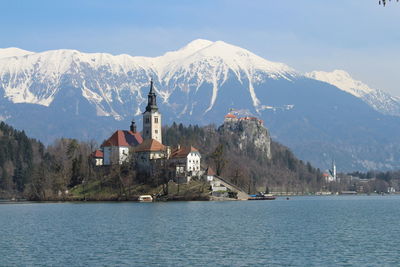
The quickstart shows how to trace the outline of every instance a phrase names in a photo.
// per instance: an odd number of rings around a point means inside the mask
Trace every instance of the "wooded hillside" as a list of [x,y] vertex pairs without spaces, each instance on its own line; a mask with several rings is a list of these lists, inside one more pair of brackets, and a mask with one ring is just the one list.
[[[132,164],[128,163],[122,166],[104,167],[96,167],[91,164],[90,153],[97,148],[95,143],[82,142],[72,139],[59,139],[47,148],[39,141],[28,138],[23,131],[16,130],[2,122],[0,126],[0,198],[21,197],[33,200],[62,199],[68,195],[70,191],[78,185],[96,186],[98,192],[112,192],[116,199],[129,196],[129,190],[136,185],[143,185],[147,180],[137,174]],[[193,145],[199,149],[202,155],[203,167],[211,166],[222,176],[249,192],[254,192],[267,187],[271,190],[306,192],[311,192],[319,190],[322,184],[320,171],[309,164],[297,159],[289,149],[273,141],[271,145],[272,158],[268,159],[253,146],[249,145],[241,149],[236,146],[234,134],[220,131],[213,125],[203,127],[179,124],[164,127],[163,134],[164,143],[171,146],[182,145]],[[147,181],[148,186],[160,186],[160,182],[167,179],[150,177]]]
[[274,141],[271,142],[271,149],[272,159],[267,159],[266,155],[260,152],[254,144],[241,149],[237,146],[235,140],[241,137],[225,131],[220,131],[213,125],[203,127],[193,126],[186,126],[174,123],[169,127],[164,127],[163,131],[164,135],[164,143],[167,145],[176,146],[177,144],[186,145],[192,145],[198,148],[202,154],[202,160],[204,167],[209,165],[218,172],[217,173],[236,184],[247,191],[253,192],[269,187],[269,190],[307,192],[314,192],[320,190],[323,185],[321,172],[310,164],[296,158],[292,152],[284,146]]

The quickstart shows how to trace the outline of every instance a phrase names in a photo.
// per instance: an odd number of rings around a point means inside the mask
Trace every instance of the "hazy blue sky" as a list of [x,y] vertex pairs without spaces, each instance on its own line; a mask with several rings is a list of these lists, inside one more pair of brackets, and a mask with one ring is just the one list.
[[160,0],[156,1],[148,0],[139,1],[129,0],[58,0],[36,1],[2,0],[0,4],[0,47],[17,47],[33,51],[64,48],[76,49],[86,52],[104,52],[145,56],[158,56],[169,50],[176,50],[194,39],[202,38],[214,41],[221,40],[247,49],[269,60],[284,62],[300,71],[344,69],[348,71],[356,78],[365,82],[374,88],[379,88],[400,96],[400,32],[399,28],[400,10],[400,3],[389,3],[385,8],[378,5],[378,0],[200,0],[194,1]]

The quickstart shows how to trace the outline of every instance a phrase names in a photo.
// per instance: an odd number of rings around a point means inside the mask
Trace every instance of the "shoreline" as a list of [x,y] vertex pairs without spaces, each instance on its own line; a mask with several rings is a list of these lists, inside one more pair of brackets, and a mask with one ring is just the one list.
[[[172,197],[168,199],[161,199],[150,202],[142,202],[137,199],[133,198],[129,199],[94,199],[86,198],[88,199],[73,198],[55,199],[39,200],[17,199],[0,199],[0,204],[12,204],[35,203],[103,203],[120,203],[124,202],[141,203],[171,202],[197,201],[212,202],[235,201],[249,201],[239,199],[227,198],[213,197],[211,196],[207,198],[201,197],[187,197],[184,196],[180,197]],[[399,193],[385,194],[381,194],[375,193],[373,194],[343,194],[319,195],[315,194],[293,195],[274,195],[278,198],[303,197],[339,197],[350,196],[354,197],[377,196],[396,196],[400,195]]]

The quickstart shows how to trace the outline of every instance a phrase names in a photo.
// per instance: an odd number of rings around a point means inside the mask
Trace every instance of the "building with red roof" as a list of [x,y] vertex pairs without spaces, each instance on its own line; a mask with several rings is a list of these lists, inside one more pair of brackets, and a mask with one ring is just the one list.
[[195,147],[191,146],[182,146],[184,147],[179,146],[171,152],[170,159],[171,164],[174,166],[175,170],[177,176],[187,176],[188,178],[187,182],[189,182],[191,177],[200,175],[201,169],[201,155],[199,151]]
[[100,150],[95,150],[91,155],[93,162],[93,163],[95,166],[99,166],[103,165],[103,152]]
[[261,120],[255,117],[247,116],[243,117],[239,117],[231,113],[228,113],[228,114],[224,116],[224,122],[230,122],[247,121],[255,121],[255,122],[260,124],[263,125],[263,120]]
[[206,178],[208,182],[210,182],[214,180],[214,176],[216,176],[216,174],[214,170],[210,167],[208,167],[205,171]]
[[146,140],[134,149],[134,150],[136,153],[149,152],[159,152],[164,151],[166,150],[166,146],[165,146],[156,140],[154,139],[148,139]]
[[227,122],[237,121],[238,119],[239,118],[235,115],[231,113],[228,113],[228,114],[224,116],[224,121]]
[[143,172],[151,173],[155,167],[151,164],[154,163],[158,160],[164,159],[168,159],[168,147],[163,145],[155,139],[145,139],[143,143],[133,149],[136,155],[137,167]]
[[129,146],[134,147],[141,144],[143,141],[141,134],[137,132],[135,132],[124,130],[116,130],[110,138],[103,142],[102,147],[119,146]]
[[[167,166],[168,174],[171,178],[178,177],[177,182],[185,181],[188,182],[192,176],[201,176],[201,154],[194,146],[179,147],[171,150],[171,148],[162,144],[162,135],[161,114],[157,106],[155,89],[151,80],[150,90],[148,96],[148,103],[143,114],[143,136],[136,130],[136,126],[133,120],[129,131],[125,130],[117,130],[101,145],[102,151],[95,151],[92,157],[100,160],[102,157],[102,164],[106,165],[121,164],[133,157],[132,161],[136,164],[137,170],[141,173],[146,173],[150,176],[159,171]],[[228,118],[236,119],[236,115],[228,114]]]
[[103,152],[103,165],[121,164],[129,159],[129,149],[137,146],[143,143],[143,139],[140,133],[136,131],[136,126],[134,121],[132,121],[131,126],[129,131],[125,130],[118,130],[112,134],[112,136],[102,143],[104,144],[101,145]]

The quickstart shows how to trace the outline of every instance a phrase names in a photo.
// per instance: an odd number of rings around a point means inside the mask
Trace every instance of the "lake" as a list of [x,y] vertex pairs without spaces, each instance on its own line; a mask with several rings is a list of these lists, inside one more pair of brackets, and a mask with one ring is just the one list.
[[258,266],[262,265],[295,266],[391,266],[398,265],[400,252],[400,196],[333,196],[331,197],[293,197],[287,200],[283,197],[273,201],[184,202],[150,203],[40,203],[0,204],[0,266]]

